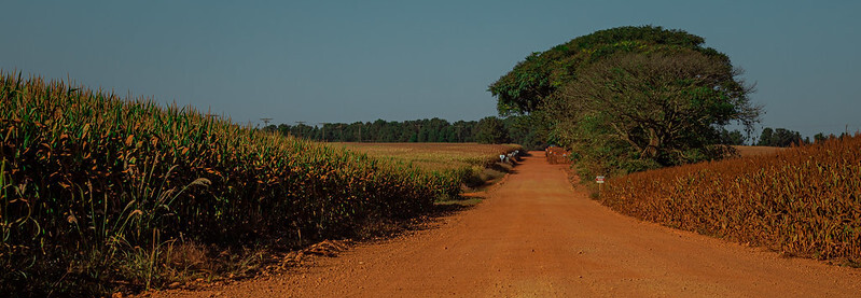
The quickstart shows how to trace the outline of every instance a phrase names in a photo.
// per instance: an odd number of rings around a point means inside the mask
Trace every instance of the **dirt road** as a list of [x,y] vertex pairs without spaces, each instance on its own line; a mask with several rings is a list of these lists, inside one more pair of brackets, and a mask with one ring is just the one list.
[[813,260],[783,258],[774,253],[642,222],[614,213],[568,185],[562,167],[547,164],[537,152],[534,157],[528,157],[506,181],[489,191],[487,199],[473,209],[440,219],[438,227],[418,232],[411,236],[379,243],[359,245],[335,258],[317,258],[316,265],[293,270],[289,273],[266,280],[244,281],[194,292],[176,291],[156,293],[156,297],[537,297],[861,297],[861,270],[829,266]]

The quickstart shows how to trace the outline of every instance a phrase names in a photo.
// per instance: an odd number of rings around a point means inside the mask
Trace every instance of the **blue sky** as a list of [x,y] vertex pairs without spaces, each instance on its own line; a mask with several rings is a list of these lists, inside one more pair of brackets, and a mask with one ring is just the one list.
[[736,66],[746,69],[745,80],[758,84],[752,101],[766,106],[762,126],[790,128],[808,136],[818,132],[835,133],[861,130],[861,82],[859,50],[861,46],[861,1],[806,1],[600,1],[340,1],[12,1],[0,4],[4,16],[0,20],[0,68],[56,79],[70,78],[78,84],[195,107],[230,116],[237,123],[260,123],[259,118],[272,117],[274,123],[309,123],[415,119],[438,117],[450,120],[475,120],[495,114],[495,99],[485,89],[531,52],[539,51],[598,30],[622,26],[654,25],[683,30],[704,37],[707,45],[727,54]]

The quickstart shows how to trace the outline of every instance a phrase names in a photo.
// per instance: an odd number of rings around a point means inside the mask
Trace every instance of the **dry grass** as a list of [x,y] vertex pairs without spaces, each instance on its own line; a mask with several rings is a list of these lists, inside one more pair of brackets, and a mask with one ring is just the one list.
[[520,145],[506,144],[500,145],[469,143],[332,143],[333,147],[364,153],[370,157],[379,160],[383,163],[399,167],[420,168],[426,175],[436,177],[441,181],[448,181],[442,184],[447,187],[442,192],[448,195],[438,197],[437,202],[460,199],[458,193],[465,191],[474,191],[481,188],[490,181],[497,179],[505,175],[511,169],[509,164],[500,163],[499,155],[509,153],[517,150],[524,151]]
[[497,156],[516,150],[522,150],[522,146],[509,144],[503,145],[468,143],[330,143],[337,147],[341,146],[349,150],[365,153],[374,158],[415,165],[426,170],[450,170],[470,166],[486,167],[500,160]]

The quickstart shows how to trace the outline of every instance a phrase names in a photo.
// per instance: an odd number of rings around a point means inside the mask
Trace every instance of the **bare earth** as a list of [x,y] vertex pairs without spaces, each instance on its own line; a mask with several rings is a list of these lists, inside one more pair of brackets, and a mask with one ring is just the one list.
[[393,240],[369,244],[360,244],[334,258],[317,257],[313,265],[297,268],[279,276],[215,286],[192,292],[180,290],[152,293],[156,297],[504,297],[861,297],[861,270],[827,265],[813,260],[785,258],[775,253],[643,222],[618,214],[588,198],[587,194],[571,187],[561,166],[547,165],[541,152],[533,152],[512,176],[488,192],[487,199],[473,209],[442,218],[436,227]]

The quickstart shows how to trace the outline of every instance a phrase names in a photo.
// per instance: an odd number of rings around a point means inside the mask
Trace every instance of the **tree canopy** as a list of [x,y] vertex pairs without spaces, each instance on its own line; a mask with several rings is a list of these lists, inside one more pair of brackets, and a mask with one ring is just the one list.
[[498,100],[498,109],[501,114],[525,114],[542,109],[544,103],[556,94],[558,89],[574,79],[578,71],[595,61],[601,60],[619,52],[648,52],[660,47],[688,48],[715,55],[719,54],[714,49],[700,47],[704,42],[704,38],[679,30],[666,30],[660,27],[644,26],[642,27],[622,27],[599,31],[576,38],[566,43],[558,45],[544,52],[534,52],[516,65],[514,69],[489,86],[489,90]]
[[734,122],[750,127],[759,120],[760,108],[751,105],[747,96],[752,89],[737,77],[742,72],[732,66],[727,56],[703,45],[704,38],[679,30],[669,30],[659,27],[643,26],[614,28],[579,37],[541,53],[533,53],[490,86],[489,90],[498,100],[498,109],[501,115],[538,115],[552,130],[548,135],[554,137],[559,144],[571,148],[574,157],[580,159],[585,172],[626,172],[723,157],[729,148],[720,145],[722,127]]

